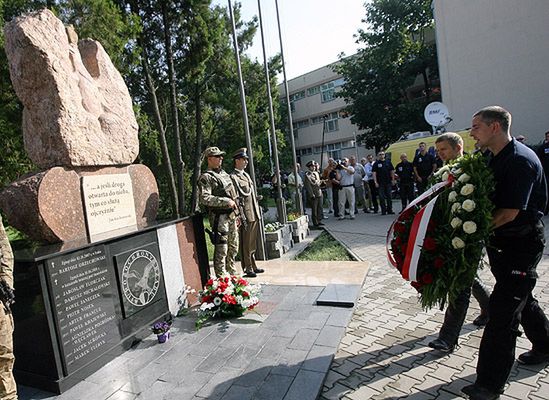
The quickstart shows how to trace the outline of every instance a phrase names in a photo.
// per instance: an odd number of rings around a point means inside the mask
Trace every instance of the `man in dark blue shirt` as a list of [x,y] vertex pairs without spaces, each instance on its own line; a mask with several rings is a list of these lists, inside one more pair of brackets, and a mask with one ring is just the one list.
[[429,178],[431,177],[436,168],[435,158],[427,151],[427,147],[425,142],[421,142],[419,145],[419,150],[414,158],[413,163],[414,171],[416,179],[418,194],[422,193],[426,190]]
[[401,213],[405,209],[409,202],[411,202],[414,198],[414,172],[412,163],[408,161],[406,153],[402,153],[400,157],[401,162],[396,165],[396,175],[398,180],[399,188],[399,192],[401,200],[402,206]]
[[392,207],[392,187],[395,183],[395,177],[394,168],[391,162],[385,159],[385,153],[382,151],[378,153],[378,158],[374,163],[372,169],[375,187],[378,190],[382,215],[390,214],[394,214]]
[[493,217],[494,233],[487,247],[491,270],[496,280],[495,286],[489,302],[489,321],[485,329],[480,346],[476,382],[461,389],[473,400],[487,400],[498,399],[503,390],[514,362],[516,339],[519,334],[519,322],[523,328],[527,338],[532,342],[532,350],[518,356],[518,362],[524,364],[536,364],[549,362],[549,321],[531,293],[537,280],[536,267],[541,258],[545,243],[542,219],[547,200],[547,188],[541,163],[535,153],[526,146],[513,139],[510,133],[511,117],[509,112],[497,105],[479,110],[473,117],[471,135],[481,147],[487,147],[493,155],[489,163],[495,178],[495,192],[493,198],[495,209]]

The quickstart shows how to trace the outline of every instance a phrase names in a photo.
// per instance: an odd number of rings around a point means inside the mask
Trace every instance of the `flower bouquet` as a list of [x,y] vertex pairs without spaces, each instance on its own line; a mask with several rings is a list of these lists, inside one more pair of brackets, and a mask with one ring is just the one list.
[[167,321],[163,321],[161,322],[156,322],[151,328],[152,332],[157,335],[158,341],[159,343],[163,343],[165,342],[169,339],[170,335],[171,322]]
[[471,286],[479,265],[484,245],[492,229],[491,225],[493,205],[489,198],[493,190],[493,177],[481,153],[461,157],[440,169],[435,175],[432,187],[409,205],[396,219],[388,233],[387,246],[389,260],[420,294],[422,306],[428,308],[438,305],[442,308],[447,301],[453,302],[461,291]]
[[228,276],[220,278],[211,279],[207,282],[205,288],[199,292],[200,307],[198,313],[198,319],[195,327],[200,328],[209,318],[222,318],[241,317],[246,310],[253,310],[259,301],[258,297],[260,289],[260,285],[251,285],[243,278],[236,276]]

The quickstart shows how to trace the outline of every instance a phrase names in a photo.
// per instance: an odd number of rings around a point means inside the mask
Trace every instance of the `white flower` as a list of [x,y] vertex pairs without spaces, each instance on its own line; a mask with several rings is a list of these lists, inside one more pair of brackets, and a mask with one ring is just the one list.
[[460,238],[458,237],[454,237],[452,240],[452,246],[456,249],[460,249],[464,247],[465,245],[464,241]]
[[222,302],[222,299],[218,297],[215,297],[213,301],[213,302],[215,306],[219,306]]
[[453,175],[457,177],[458,176],[462,173],[462,172],[461,168],[456,168],[457,166],[453,168],[452,169],[451,171]]
[[451,191],[448,196],[448,201],[453,203],[454,202],[457,200],[457,196],[458,196],[457,192],[453,191]]
[[442,175],[442,181],[447,181],[449,176],[449,173],[448,172],[444,172]]
[[459,175],[458,181],[462,183],[464,183],[468,182],[471,178],[468,174],[465,173],[460,176]]
[[440,176],[444,174],[445,173],[449,172],[450,170],[449,166],[446,165],[439,169],[434,175],[436,176]]
[[477,226],[475,222],[471,221],[465,221],[467,222],[463,223],[463,229],[465,233],[470,234],[475,233],[477,230]]
[[467,196],[473,193],[474,189],[475,189],[474,185],[470,184],[465,184],[461,189],[460,193],[465,196]]
[[476,205],[476,204],[473,200],[467,199],[462,203],[462,207],[465,211],[470,212],[471,212],[475,209]]
[[214,305],[213,303],[209,303],[205,302],[201,304],[200,309],[202,311],[208,310],[214,307]]
[[455,229],[462,225],[462,221],[460,218],[456,217],[455,217],[451,220],[450,225],[453,226],[451,227]]
[[455,214],[460,211],[461,208],[461,204],[459,203],[454,203],[451,208],[452,215],[453,214]]

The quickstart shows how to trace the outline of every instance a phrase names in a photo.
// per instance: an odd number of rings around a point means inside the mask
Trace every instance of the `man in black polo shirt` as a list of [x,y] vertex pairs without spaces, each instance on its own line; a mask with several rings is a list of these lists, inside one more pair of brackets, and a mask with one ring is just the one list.
[[426,143],[422,141],[419,145],[419,150],[414,158],[413,163],[414,171],[417,184],[418,194],[422,193],[426,190],[429,178],[433,173],[436,168],[436,163],[434,157],[428,153]]
[[497,399],[503,391],[514,361],[516,339],[519,334],[519,322],[523,328],[527,338],[532,342],[532,350],[518,356],[518,362],[524,364],[536,364],[549,362],[549,321],[531,293],[537,280],[536,267],[541,258],[545,243],[542,219],[547,200],[547,188],[541,164],[538,158],[532,150],[512,138],[510,134],[511,114],[497,105],[479,110],[473,117],[471,135],[480,146],[489,148],[493,155],[489,162],[495,178],[495,192],[493,198],[495,209],[493,216],[494,234],[486,247],[492,272],[496,282],[489,304],[489,321],[485,329],[480,346],[476,382],[461,389],[470,399],[481,400]]
[[399,192],[401,200],[402,206],[401,212],[405,209],[409,202],[411,202],[414,198],[414,172],[412,163],[408,161],[406,153],[402,153],[400,157],[401,162],[396,165],[396,175],[398,180],[399,186]]
[[395,183],[395,177],[394,168],[391,162],[385,159],[385,153],[382,151],[378,153],[378,158],[373,165],[372,170],[375,186],[378,190],[382,215],[390,214],[394,214],[392,207],[392,187]]

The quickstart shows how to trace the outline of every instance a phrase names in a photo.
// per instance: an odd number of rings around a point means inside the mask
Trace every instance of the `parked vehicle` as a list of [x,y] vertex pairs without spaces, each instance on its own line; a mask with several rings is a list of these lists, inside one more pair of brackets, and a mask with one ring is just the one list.
[[[412,162],[418,149],[419,143],[425,142],[428,150],[430,154],[435,155],[435,141],[441,135],[431,135],[427,132],[422,134],[418,133],[410,134],[406,140],[401,140],[390,145],[385,151],[386,159],[389,159],[394,166],[400,162],[400,156],[402,153],[406,153],[410,162]],[[469,136],[469,130],[465,130],[457,132],[464,139],[464,151],[470,153],[474,151],[475,147],[475,140]]]

